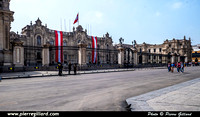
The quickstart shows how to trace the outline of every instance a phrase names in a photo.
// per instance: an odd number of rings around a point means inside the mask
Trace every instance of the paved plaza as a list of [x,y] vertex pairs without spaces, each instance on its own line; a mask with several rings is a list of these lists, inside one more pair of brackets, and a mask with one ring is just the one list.
[[200,100],[199,102],[200,96],[200,89],[199,91],[200,85],[200,78],[199,78],[197,79],[196,79],[182,83],[172,86],[155,91],[151,92],[138,96],[127,99],[126,102],[129,104],[127,105],[131,104],[131,108],[130,106],[131,111],[200,111]]
[[[156,94],[155,91],[161,91],[164,95],[159,95],[151,96],[151,99],[146,100],[147,104],[146,109],[151,103],[151,110],[157,110],[158,108],[162,110],[166,110],[171,109],[164,105],[168,102],[163,102],[156,106],[160,102],[165,98],[170,95],[177,95],[173,99],[177,97],[181,99],[180,102],[170,103],[175,105],[181,103],[186,100],[180,98],[188,98],[186,93],[179,93],[187,90],[193,92],[193,98],[190,100],[187,99],[184,105],[192,103],[200,104],[197,99],[200,93],[194,91],[199,90],[199,85],[200,67],[190,67],[185,69],[185,73],[171,73],[167,72],[167,69],[153,69],[118,72],[99,73],[75,75],[68,75],[60,77],[56,76],[48,77],[43,77],[29,78],[19,79],[3,80],[0,83],[0,110],[3,111],[70,111],[126,111],[127,104],[127,100],[138,96],[142,99],[147,96],[144,94],[149,93]],[[181,83],[186,83],[188,88],[172,88],[166,91],[164,90],[162,91],[163,88],[174,86]],[[193,108],[194,112],[199,110],[197,108]],[[186,82],[194,82],[190,85]],[[132,105],[132,108],[136,108],[136,106]],[[181,105],[177,110],[181,109]],[[182,96],[178,96],[179,94]]]

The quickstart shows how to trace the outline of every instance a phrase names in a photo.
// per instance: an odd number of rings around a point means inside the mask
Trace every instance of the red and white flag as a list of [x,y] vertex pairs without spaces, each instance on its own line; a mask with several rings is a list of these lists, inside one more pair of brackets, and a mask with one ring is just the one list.
[[92,63],[96,63],[97,61],[97,37],[93,37],[92,35],[92,49],[93,47],[92,54]]
[[79,13],[78,13],[76,18],[73,24],[77,23],[79,19]]
[[55,53],[56,57],[55,59],[57,60],[55,61],[61,63],[63,62],[63,32],[61,31],[55,31],[55,42],[56,46],[55,44],[56,48],[56,55]]

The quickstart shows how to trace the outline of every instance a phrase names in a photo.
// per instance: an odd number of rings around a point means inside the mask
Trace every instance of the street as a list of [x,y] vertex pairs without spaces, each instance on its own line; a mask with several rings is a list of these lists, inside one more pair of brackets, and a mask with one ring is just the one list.
[[170,73],[165,69],[140,70],[123,72],[100,73],[94,74],[89,74],[65,76],[47,77],[23,79],[19,79],[3,80],[0,83],[0,110],[3,111],[126,111],[126,107],[127,105],[125,101],[126,99],[131,97],[140,95],[145,93],[170,86],[187,81],[200,77],[200,67],[190,67],[185,69],[185,73],[177,73],[175,69],[175,73]]

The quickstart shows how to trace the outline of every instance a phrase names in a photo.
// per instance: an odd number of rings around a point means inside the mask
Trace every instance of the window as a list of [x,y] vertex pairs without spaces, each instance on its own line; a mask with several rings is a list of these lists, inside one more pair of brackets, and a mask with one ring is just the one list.
[[67,60],[67,54],[64,54],[64,60]]
[[53,53],[52,56],[51,56],[53,60],[56,59],[54,58],[55,56]]
[[91,59],[91,54],[89,52],[88,57],[88,62],[91,63],[92,62]]
[[106,60],[107,61],[109,61],[109,55],[107,53]]
[[54,45],[54,41],[52,39],[50,42],[50,45]]
[[41,54],[41,52],[37,52],[37,59],[42,59]]
[[173,47],[172,50],[173,54],[175,50]]
[[162,48],[161,49],[160,47],[159,52],[162,52]]
[[140,47],[140,52],[142,52],[142,49]]
[[154,52],[156,52],[156,49],[154,49]]
[[156,56],[154,54],[154,59],[156,59]]
[[91,44],[89,42],[88,47],[89,48],[91,48]]
[[67,46],[67,42],[65,40],[63,43],[63,46]]
[[151,59],[151,55],[149,55],[149,61]]
[[159,56],[160,61],[162,58],[162,56]]
[[37,36],[37,45],[40,46],[41,46],[41,36]]
[[151,53],[151,49],[149,49],[149,53]]

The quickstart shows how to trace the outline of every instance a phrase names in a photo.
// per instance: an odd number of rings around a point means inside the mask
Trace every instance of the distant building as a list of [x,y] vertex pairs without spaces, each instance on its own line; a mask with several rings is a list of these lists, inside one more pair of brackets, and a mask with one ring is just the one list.
[[[187,41],[186,37],[185,35],[183,39],[178,39],[168,40],[168,39],[162,44],[157,44],[159,45],[153,44],[148,44],[144,42],[143,44],[137,44],[135,40],[135,48],[138,53],[137,62],[139,64],[155,64],[161,63],[159,64],[170,62],[188,62],[192,61],[192,50],[191,41],[190,37]],[[124,44],[125,47],[129,47],[129,48],[133,45],[130,45]]]
[[195,63],[200,63],[200,44],[198,45],[191,46],[193,47],[192,58],[192,62]]

